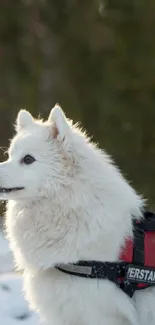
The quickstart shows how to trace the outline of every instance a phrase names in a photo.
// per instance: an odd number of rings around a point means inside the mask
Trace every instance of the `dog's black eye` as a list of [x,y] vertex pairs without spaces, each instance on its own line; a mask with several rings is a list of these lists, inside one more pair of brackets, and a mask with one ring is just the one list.
[[22,157],[21,163],[23,163],[27,165],[31,164],[35,161],[34,157],[30,156],[31,155],[26,155],[23,159]]

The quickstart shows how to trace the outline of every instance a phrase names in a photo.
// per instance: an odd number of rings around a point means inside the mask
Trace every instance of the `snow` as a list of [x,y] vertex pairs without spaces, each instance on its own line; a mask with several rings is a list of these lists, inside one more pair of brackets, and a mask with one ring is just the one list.
[[9,248],[9,245],[7,239],[5,237],[3,232],[1,230],[0,233],[0,273],[8,272],[12,272],[13,270],[13,260],[11,252]]
[[22,277],[18,275],[14,274],[5,274],[0,276],[0,320],[1,324],[6,325],[15,325],[19,324],[28,325],[35,325],[39,324],[38,316],[36,315],[29,309],[28,304],[24,297],[22,290]]
[[21,275],[15,273],[13,265],[13,260],[12,256],[7,239],[5,237],[4,233],[0,230],[0,325],[38,325],[40,324],[38,315],[31,311],[25,298],[24,299],[24,294],[22,288],[22,284],[23,280]]

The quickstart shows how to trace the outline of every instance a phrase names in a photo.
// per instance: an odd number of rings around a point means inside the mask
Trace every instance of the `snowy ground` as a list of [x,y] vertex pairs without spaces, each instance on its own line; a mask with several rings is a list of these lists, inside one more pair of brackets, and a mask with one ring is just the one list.
[[29,309],[28,304],[24,297],[22,290],[22,277],[14,272],[13,266],[12,255],[9,248],[8,242],[5,238],[3,233],[0,230],[0,325],[40,325],[38,316]]

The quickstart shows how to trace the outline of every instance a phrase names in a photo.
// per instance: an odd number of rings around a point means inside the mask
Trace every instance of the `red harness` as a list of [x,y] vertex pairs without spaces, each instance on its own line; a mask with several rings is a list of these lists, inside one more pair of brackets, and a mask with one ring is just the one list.
[[[140,222],[135,222],[135,228],[134,241],[130,240],[126,241],[125,249],[123,251],[120,256],[120,260],[129,264],[133,264],[140,267],[140,271],[144,265],[144,267],[149,268],[145,269],[152,272],[154,272],[150,274],[150,279],[153,278],[152,282],[155,282],[155,214],[154,214],[150,212],[146,212],[144,216],[146,216],[144,220]],[[141,273],[137,271],[137,273],[132,272],[133,276],[133,280],[137,281],[137,285],[136,289],[142,289],[148,287],[149,282],[147,281],[148,279],[149,274],[148,272],[145,274],[141,272]],[[146,283],[142,282],[138,282],[141,280],[141,277],[143,281],[146,281]]]
[[149,212],[145,212],[143,221],[133,221],[134,240],[127,240],[126,243],[125,248],[121,254],[119,262],[109,262],[87,261],[80,261],[76,264],[58,265],[56,267],[58,270],[71,275],[83,277],[93,279],[107,279],[113,282],[123,290],[127,294],[131,297],[136,290],[143,289],[155,285],[155,214]]
[[[145,231],[144,234],[144,265],[149,267],[155,267],[155,231],[153,228],[153,231]],[[132,240],[128,240],[126,243],[125,249],[120,256],[120,260],[122,260],[125,262],[132,263],[133,259],[134,244]],[[155,225],[155,215],[154,217],[154,227]],[[142,248],[143,250],[143,247]]]

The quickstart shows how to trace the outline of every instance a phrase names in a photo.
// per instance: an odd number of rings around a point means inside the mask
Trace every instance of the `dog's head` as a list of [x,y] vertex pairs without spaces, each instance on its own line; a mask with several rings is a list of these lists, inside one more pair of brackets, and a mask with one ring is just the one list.
[[75,148],[79,148],[84,139],[76,128],[72,126],[72,122],[68,120],[60,107],[57,104],[51,111],[48,120],[44,122],[41,120],[35,120],[29,112],[25,110],[20,110],[17,117],[16,124],[16,134],[11,143],[8,153],[9,157],[8,160],[0,164],[0,198],[4,200],[13,199],[52,197],[54,195],[61,194],[60,189],[65,191],[66,186],[68,187],[73,182],[74,176],[78,171],[79,165],[79,160]]
[[[114,259],[117,250],[123,242],[123,231],[128,235],[132,233],[131,215],[140,216],[141,199],[137,196],[135,192],[128,184],[106,154],[94,145],[78,127],[68,120],[59,106],[55,106],[51,111],[47,121],[36,120],[26,111],[20,111],[16,121],[16,134],[12,141],[8,152],[9,156],[8,160],[0,165],[0,198],[8,200],[24,200],[21,202],[16,202],[8,205],[7,216],[7,224],[8,232],[13,244],[13,248],[17,253],[17,259],[20,265],[25,265],[25,261],[18,250],[18,246],[23,251],[28,264],[49,267],[53,264],[62,263],[83,259],[101,257]],[[111,242],[111,234],[116,237]],[[22,209],[26,206],[25,214]]]

